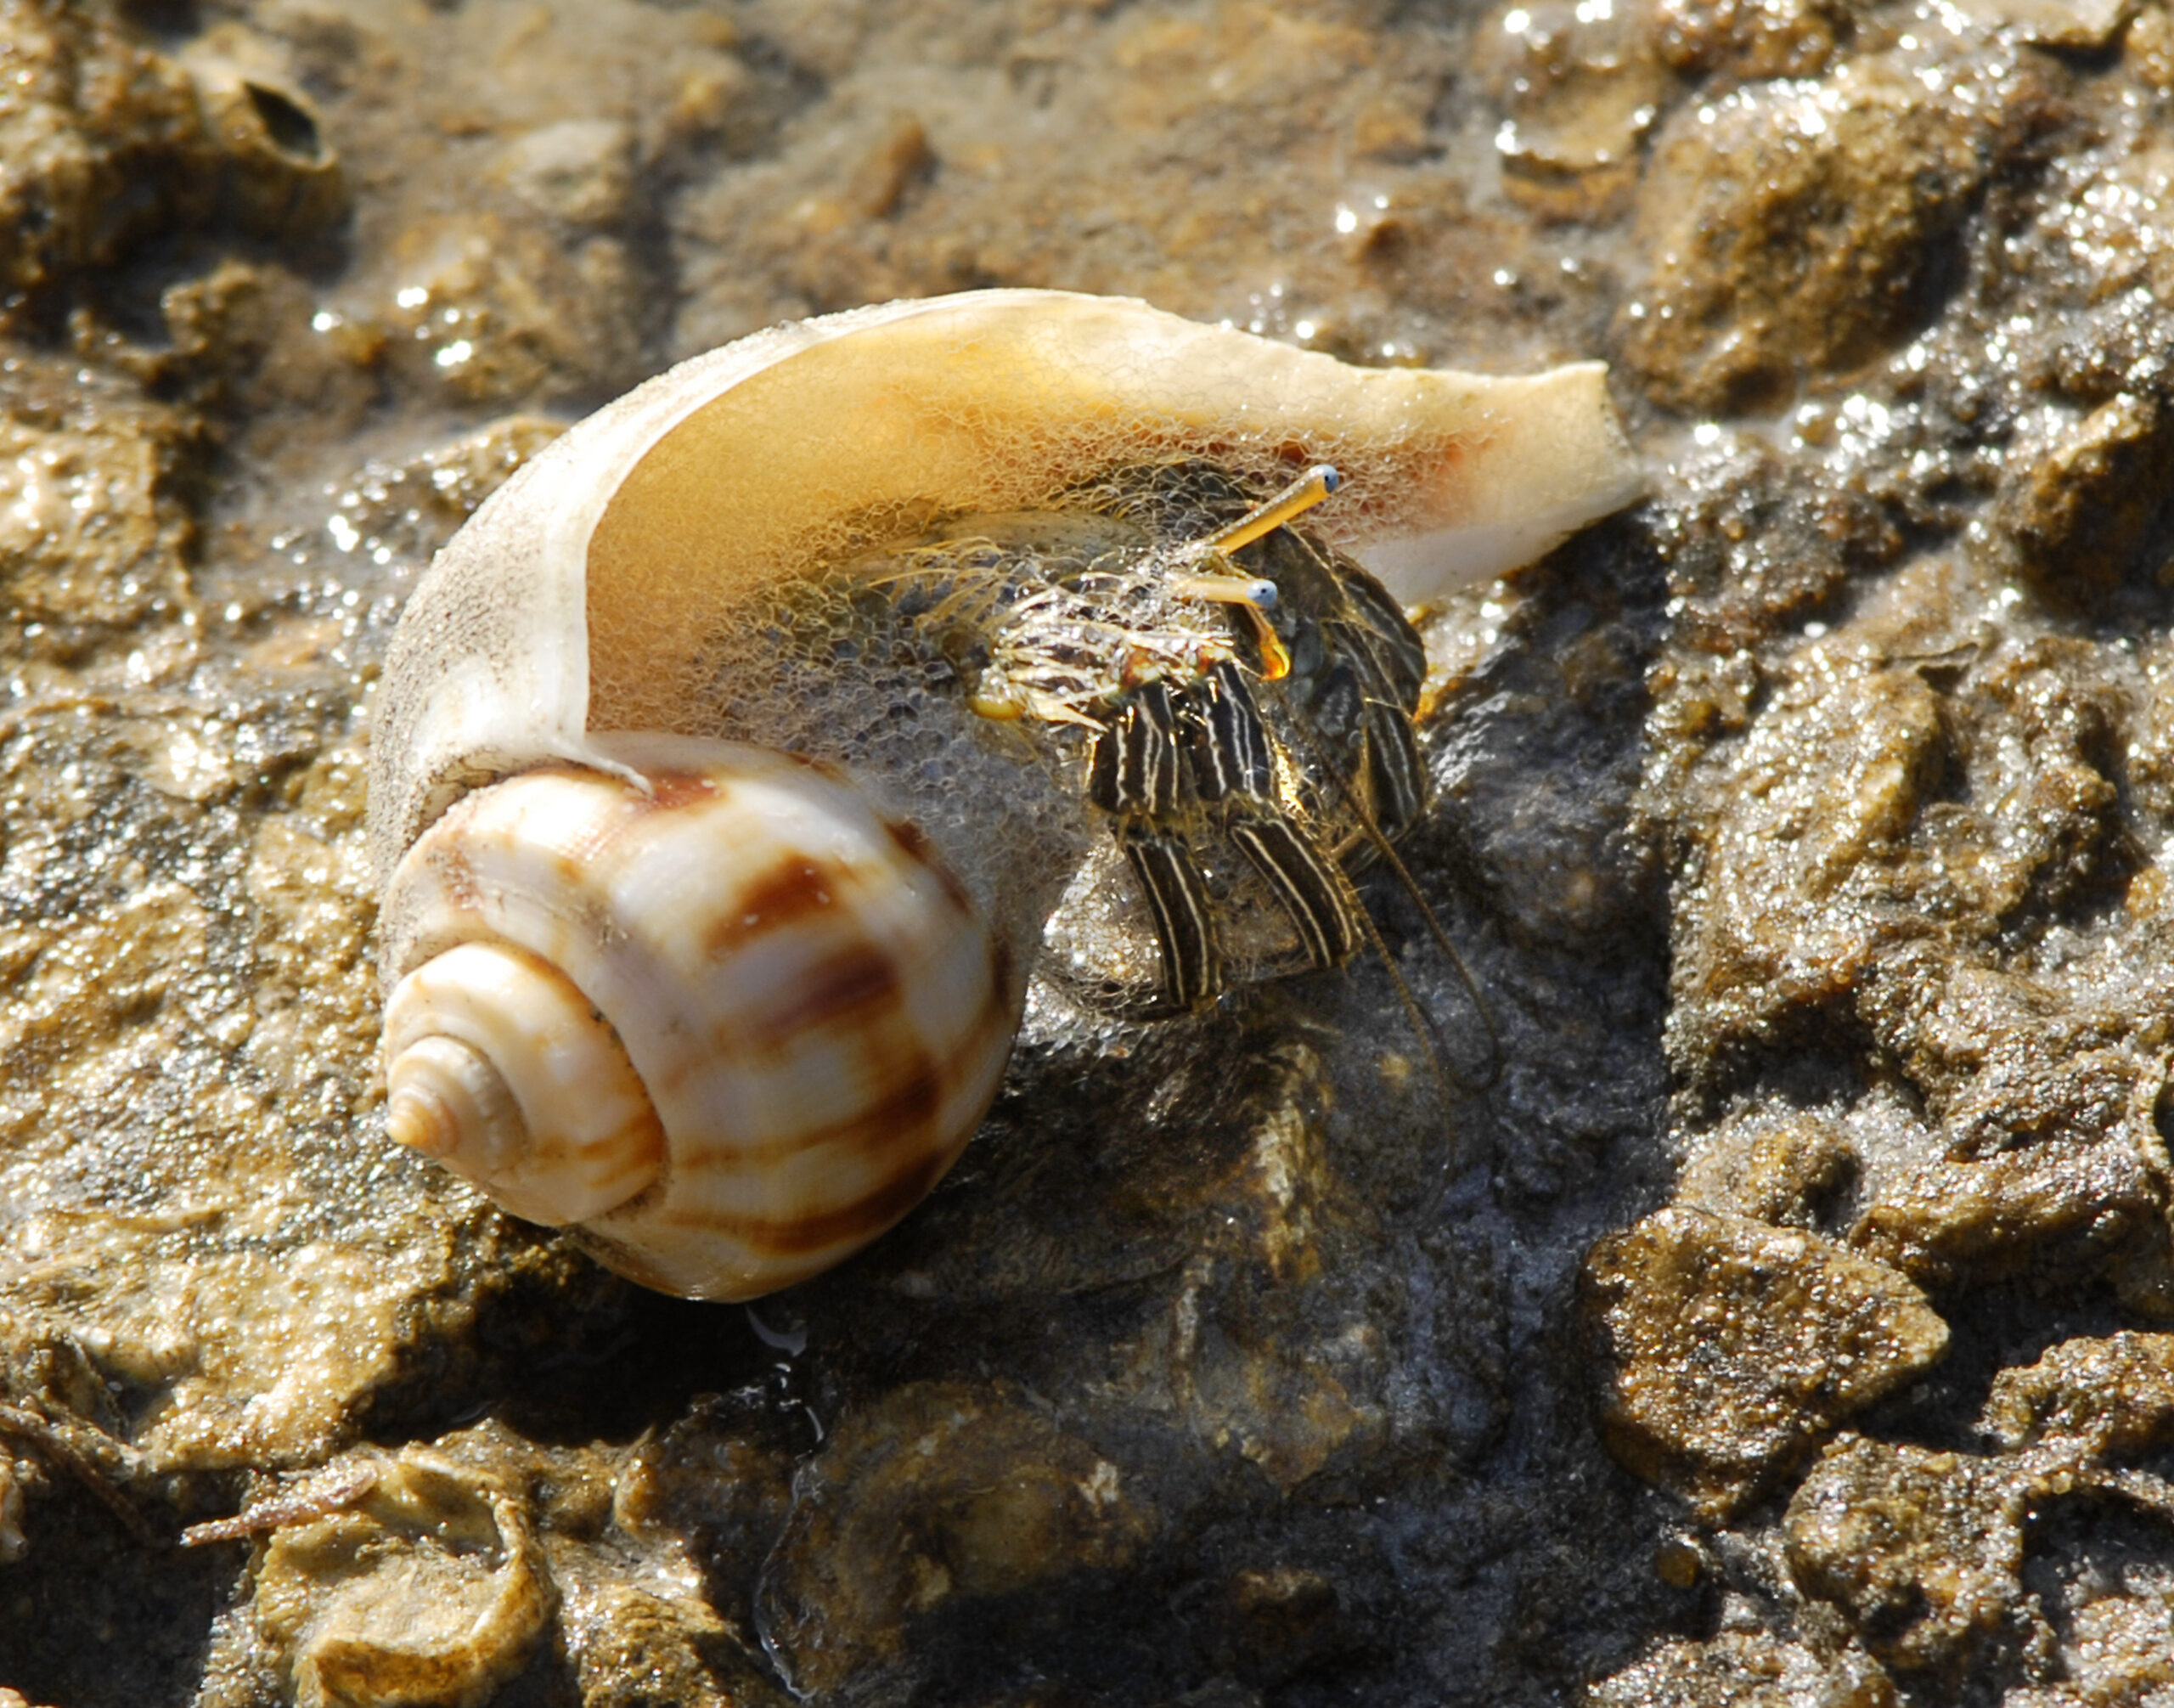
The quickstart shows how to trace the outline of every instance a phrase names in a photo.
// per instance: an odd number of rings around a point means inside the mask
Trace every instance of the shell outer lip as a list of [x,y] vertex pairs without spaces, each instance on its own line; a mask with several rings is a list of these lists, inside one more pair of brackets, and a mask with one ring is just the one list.
[[[1484,580],[1541,552],[1573,529],[1639,497],[1646,480],[1609,407],[1602,364],[1579,363],[1539,375],[1503,380],[1443,370],[1360,369],[1245,333],[1188,322],[1135,300],[1048,290],[996,290],[883,304],[774,328],[679,364],[575,426],[493,494],[444,549],[417,588],[387,658],[371,756],[369,843],[381,882],[414,837],[466,787],[556,759],[611,767],[590,732],[589,563],[592,540],[624,484],[663,441],[748,379],[843,339],[895,335],[902,349],[967,351],[1016,321],[1014,353],[1034,349],[1040,328],[1079,339],[1110,379],[1162,386],[1186,434],[1208,446],[1253,441],[1284,448],[1306,426],[1293,412],[1346,387],[1378,400],[1363,431],[1422,457],[1430,443],[1458,448],[1438,479],[1422,463],[1369,482],[1349,444],[1305,448],[1306,457],[1362,471],[1336,512],[1366,537],[1339,539],[1409,604],[1439,595],[1446,583]],[[734,514],[771,515],[805,477],[759,454],[736,459],[715,502]],[[1438,490],[1448,512],[1411,511],[1411,496]],[[1098,418],[1129,407],[1117,393],[1087,399]],[[998,367],[1002,386],[1018,386],[1017,363]],[[1017,443],[1017,422],[995,433],[997,442]],[[1039,408],[1028,387],[1012,409]],[[1217,396],[1227,400],[1218,418],[1203,413]]]

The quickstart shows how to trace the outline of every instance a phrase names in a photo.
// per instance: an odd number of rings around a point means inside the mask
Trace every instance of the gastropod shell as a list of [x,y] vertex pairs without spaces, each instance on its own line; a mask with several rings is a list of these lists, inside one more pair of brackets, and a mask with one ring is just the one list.
[[572,428],[479,509],[418,585],[387,659],[372,758],[369,833],[381,883],[389,1129],[527,1219],[569,1228],[605,1263],[652,1287],[713,1299],[752,1298],[832,1265],[904,1215],[958,1156],[1000,1082],[1046,923],[1074,877],[1115,843],[1155,916],[1164,1006],[1199,1004],[1257,955],[1240,940],[1287,939],[1290,964],[1331,965],[1352,952],[1349,819],[1409,821],[1423,782],[1409,730],[1422,658],[1399,608],[1524,561],[1639,490],[1595,364],[1509,380],[1428,370],[1368,370],[1116,299],[1001,290],[876,307],[777,328],[682,364]]

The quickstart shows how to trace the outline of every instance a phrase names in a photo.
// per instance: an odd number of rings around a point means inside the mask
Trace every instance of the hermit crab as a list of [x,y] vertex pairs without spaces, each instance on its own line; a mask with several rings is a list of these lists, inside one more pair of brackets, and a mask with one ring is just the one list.
[[1509,380],[1428,370],[1368,370],[1120,299],[998,290],[876,307],[777,328],[680,365],[572,429],[495,493],[440,555],[403,616],[380,687],[369,829],[380,882],[389,1131],[469,1178],[513,1214],[572,1230],[600,1260],[647,1285],[706,1299],[750,1299],[832,1265],[906,1215],[959,1155],[997,1091],[1052,921],[1081,883],[1129,885],[1150,924],[1153,967],[1102,969],[1142,1013],[1200,1007],[1235,977],[1347,960],[1366,929],[1347,869],[1417,816],[1425,784],[1412,728],[1426,659],[1402,606],[1523,562],[1639,489],[1595,364]]

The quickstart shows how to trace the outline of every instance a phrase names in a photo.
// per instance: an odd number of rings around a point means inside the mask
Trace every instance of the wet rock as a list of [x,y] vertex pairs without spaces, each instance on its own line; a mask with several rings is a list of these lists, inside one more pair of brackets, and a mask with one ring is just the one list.
[[1657,140],[1641,202],[1642,240],[1653,262],[1619,322],[1621,353],[1656,403],[1687,413],[1757,409],[1786,400],[1806,373],[1845,370],[1880,354],[1930,313],[1952,262],[1952,244],[1981,181],[1990,91],[1974,85],[1971,98],[1929,102],[1909,65],[1869,56],[1850,60],[1820,84],[1753,84],[1678,109]]
[[2123,392],[2059,431],[2049,444],[2019,444],[2013,456],[2013,474],[2001,494],[2000,523],[2014,545],[2019,572],[2058,606],[2088,604],[2129,573],[2145,553],[2147,567],[2155,567],[2165,493],[2174,472],[2174,421],[2158,397]]
[[1704,1643],[1675,1641],[1595,1686],[1589,1697],[1597,1708],[1893,1708],[1901,1700],[1886,1674],[1871,1657],[1855,1647],[1828,1654],[1761,1632],[1727,1632]]
[[[428,138],[430,166],[381,172],[341,236],[350,260],[321,293],[320,311],[375,351],[380,387],[424,413],[592,405],[645,378],[678,290],[661,271],[656,225],[666,194],[765,144],[777,124],[806,99],[806,80],[789,61],[746,48],[732,23],[704,9],[656,7],[624,0],[589,7],[438,8],[411,16],[387,8],[329,8],[291,2],[254,8],[245,26],[294,75],[346,160],[404,161]],[[293,455],[307,444],[265,448],[264,456]]]
[[1864,969],[1874,937],[1873,922],[1836,892],[1873,856],[1878,871],[1911,826],[1925,785],[1937,781],[1946,760],[1938,698],[1913,668],[1880,669],[1838,650],[1815,648],[1763,682],[1764,713],[1732,753],[1726,787],[1750,810],[1717,818],[1709,852],[1689,866],[1678,882],[1685,916],[1672,1028],[1691,1057],[1709,1055],[1724,1038],[1761,1040],[1782,1009],[1816,1011],[1849,989]]
[[1702,1136],[1698,1152],[1687,1162],[1678,1181],[1678,1203],[1778,1226],[1789,1226],[1816,1231],[1839,1198],[1857,1178],[1860,1159],[1845,1130],[1822,1116],[1808,1113],[1778,1113],[1728,1124]]
[[2030,1500],[2027,1482],[2001,1465],[1966,1455],[1846,1438],[1833,1445],[1791,1501],[1786,1524],[1788,1557],[1794,1578],[1806,1592],[1844,1607],[1874,1655],[1900,1671],[1957,1677],[1993,1645],[2019,1636],[2024,1518]]
[[312,103],[272,46],[237,25],[222,25],[194,39],[178,58],[158,51],[110,8],[18,0],[0,16],[0,54],[9,95],[0,121],[0,281],[9,318],[87,270],[110,266],[154,238],[212,228],[307,244],[338,224],[349,206],[343,172]]
[[[1760,436],[1718,433],[1688,462],[1683,491],[1664,520],[1670,593],[1678,602],[1675,634],[1679,650],[1657,687],[1658,713],[1670,723],[1696,725],[1710,714],[1692,693],[1677,703],[1676,672],[1696,666],[1709,673],[1746,669],[1752,645],[1820,617],[1856,579],[1891,566],[1901,550],[1901,537],[1892,520],[1861,494],[1799,479],[1788,458]],[[1726,713],[1730,730],[1742,727],[1742,719]],[[1716,662],[1684,658],[1684,653],[1706,654]]]
[[1015,1397],[934,1384],[901,1389],[843,1427],[804,1474],[768,1575],[764,1624],[796,1694],[836,1692],[865,1675],[895,1668],[921,1647],[966,1636],[988,1642],[1005,1607],[1056,1577],[1079,1581],[1070,1595],[1091,1596],[1093,1580],[1121,1572],[1160,1527],[1155,1507],[1138,1497],[1121,1468]]
[[[1323,347],[1410,360],[1416,327],[1382,297],[1430,298],[1517,316],[1523,298],[1490,281],[1513,270],[1535,275],[1541,298],[1584,292],[1584,280],[1535,253],[1520,223],[1464,213],[1463,183],[1441,162],[1459,109],[1443,100],[1462,69],[1448,40],[1422,30],[1388,40],[1356,17],[1227,0],[1188,12],[1112,13],[1105,21],[1028,5],[1014,11],[995,56],[962,48],[963,67],[939,72],[920,44],[929,37],[981,43],[1000,14],[946,1],[914,14],[859,19],[848,50],[819,17],[764,15],[764,30],[825,79],[820,104],[783,129],[775,149],[696,187],[670,214],[690,292],[674,348],[687,354],[791,314],[982,284],[1052,285],[1141,294],[1177,311],[1287,330]],[[1215,160],[1219,188],[1206,194],[1186,161]],[[1040,186],[1030,205],[1016,201],[1017,185]]]
[[[1909,1016],[1931,1014],[1944,991],[1991,993],[1999,981],[1924,985],[1921,976],[1979,957],[1974,930],[1939,922],[2023,917],[2109,882],[2123,862],[2106,742],[2119,714],[2095,656],[2050,639],[1948,687],[1939,654],[1957,632],[1937,621],[1948,595],[1937,584],[1905,582],[1895,605],[1859,618],[1845,637],[1813,642],[1775,673],[1763,714],[1726,767],[1734,802],[1681,891],[1687,925],[1674,1031],[1688,1062],[1767,1038],[1783,1009],[1806,1021],[1853,1002],[1862,1023],[1929,1074],[1934,1035],[1962,1041],[1954,1029],[1929,1033]],[[1918,970],[1899,984],[1871,976],[1891,955]],[[1894,1006],[1906,988],[1928,1006]]]
[[2174,1502],[2159,1479],[2106,1464],[2163,1440],[2168,1419],[2164,1337],[2126,1335],[2064,1343],[2030,1367],[2003,1373],[1986,1406],[1984,1429],[2003,1451],[1984,1457],[1846,1438],[1833,1445],[1792,1500],[1784,1524],[1788,1566],[1801,1589],[1843,1607],[1865,1644],[1888,1666],[1947,1691],[2021,1671],[2030,1683],[2005,1700],[2028,1703],[2112,1702],[2164,1677],[2163,1653],[2149,1645],[2166,1617],[2165,1602],[2107,1564],[2161,1546]]
[[[501,419],[476,432],[403,459],[373,460],[322,488],[323,511],[312,529],[284,532],[277,542],[296,572],[332,577],[352,567],[420,564],[506,478],[563,430],[563,423],[541,415],[515,414]],[[240,603],[245,614],[260,613],[270,593],[261,577],[239,576],[220,583],[221,595]]]
[[24,1528],[25,1505],[24,1482],[32,1474],[30,1468],[21,1461],[10,1458],[0,1469],[0,1564],[12,1564],[21,1559],[28,1550],[28,1541]]
[[[794,1471],[812,1441],[807,1412],[784,1395],[757,1396],[743,1392],[729,1400],[699,1396],[670,1427],[637,1444],[617,1463],[612,1491],[611,1526],[645,1553],[663,1562],[684,1587],[700,1582],[701,1594],[682,1598],[700,1607],[705,1619],[724,1621],[739,1649],[751,1654],[761,1649],[755,1604],[757,1581],[746,1566],[766,1555],[794,1502]],[[718,1647],[705,1635],[696,1645],[707,1654]]]
[[[87,1491],[148,1534],[161,1507],[206,1498],[203,1474],[228,1466],[307,1465],[349,1439],[366,1396],[416,1377],[409,1349],[476,1308],[458,1272],[483,1254],[439,1208],[419,1238],[393,1233],[436,1189],[383,1170],[346,1143],[348,1124],[375,1103],[366,1050],[326,1041],[365,1035],[374,1001],[366,891],[357,888],[361,776],[351,719],[353,666],[340,656],[364,620],[260,606],[206,618],[180,555],[188,514],[155,476],[168,414],[131,415],[92,383],[53,392],[98,415],[103,433],[76,431],[31,362],[17,362],[17,415],[70,449],[42,463],[60,488],[104,479],[102,508],[65,504],[87,533],[15,548],[42,613],[9,634],[20,651],[5,749],[0,884],[9,997],[0,1033],[0,1119],[9,1311],[0,1328],[9,1435],[44,1471],[20,1480],[22,1558],[63,1585],[82,1547],[104,1546],[66,1516]],[[206,629],[262,619],[240,669],[208,662]],[[74,545],[65,572],[40,582],[36,552]],[[92,1608],[43,1621],[61,1633]]]
[[[2113,1703],[2153,1688],[2160,1602],[2139,1564],[2165,1556],[2166,1491],[2147,1467],[2164,1450],[2161,1348],[2169,1293],[2164,1136],[2166,961],[2155,854],[2165,823],[2156,638],[2164,623],[2160,391],[2152,298],[2164,179],[2156,143],[2114,119],[2150,69],[2150,25],[2102,89],[2069,82],[2062,61],[2015,55],[2016,16],[1837,35],[1837,70],[1812,84],[1752,87],[1745,108],[1773,100],[1845,104],[1859,65],[1978,88],[1995,173],[1941,204],[1957,182],[1944,167],[1910,187],[1954,223],[1921,234],[1938,267],[1884,323],[1877,283],[1824,301],[1840,329],[1814,361],[1732,364],[1782,320],[1730,307],[1712,346],[1643,346],[1673,366],[1646,393],[1677,409],[1772,409],[1764,426],[1702,426],[1681,448],[1663,535],[1678,628],[1655,674],[1648,796],[1679,855],[1674,900],[1676,1215],[1688,1206],[1785,1222],[1832,1240],[1926,1289],[1957,1331],[1948,1361],[1853,1422],[1801,1479],[1777,1531],[1790,1581],[1766,1575],[1777,1532],[1755,1507],[1698,1536],[1692,1580],[1718,1597],[1722,1636],[1653,1654],[1607,1688],[1729,1700],[1728,1669],[1777,1676],[1740,1646],[1754,1623],[1822,1657],[1858,1645],[1927,1699]],[[2098,138],[2038,179],[2047,135]],[[1662,134],[1658,176],[1698,116],[1680,108]],[[1815,1700],[1833,1687],[1799,1670],[1782,1700]],[[1732,71],[1702,95],[1721,126]]]
[[0,279],[11,306],[61,272],[113,261],[137,236],[204,203],[186,168],[202,150],[200,123],[190,83],[173,62],[139,44],[98,8],[14,0],[0,16],[0,72],[10,91],[0,123]]
[[7,563],[13,621],[0,640],[0,653],[11,664],[77,665],[125,634],[132,647],[149,644],[155,674],[168,674],[189,657],[189,593],[183,563],[196,525],[180,489],[192,463],[193,425],[186,416],[149,400],[117,378],[17,349],[0,358],[0,560]]
[[607,229],[624,227],[637,210],[636,140],[630,126],[611,119],[575,119],[538,127],[508,144],[498,172],[515,194],[554,220],[573,228]]
[[[712,1607],[701,1560],[690,1542],[721,1514],[760,1505],[774,1525],[786,1500],[784,1467],[764,1464],[743,1433],[753,1418],[745,1408],[714,1404],[662,1440],[628,1449],[538,1446],[491,1423],[389,1454],[361,1449],[228,1521],[197,1526],[189,1539],[206,1547],[262,1532],[238,1613],[219,1633],[210,1666],[211,1700],[410,1703],[478,1702],[540,1688],[577,1692],[589,1704],[679,1701],[769,1705],[786,1701],[742,1626]],[[727,1479],[696,1491],[697,1464]]]
[[2110,1594],[2079,1606],[2064,1658],[2072,1655],[2076,1683],[2036,1688],[2026,1687],[2011,1693],[2007,1700],[2020,1708],[2099,1708],[2128,1700],[2147,1700],[2174,1678],[2166,1659],[2174,1626],[2158,1597]]
[[[1327,1160],[1349,1129],[1326,1117],[1331,1100],[1366,1099],[1383,1119],[1377,1130],[1353,1134],[1343,1163],[1408,1194],[1439,1154],[1408,1148],[1427,1134],[1428,1091],[1407,1062],[1387,1072],[1370,1063],[1351,1085],[1337,1085],[1297,1017],[1268,1012],[1248,1048],[1242,1081],[1231,1063],[1184,1069],[1185,1035],[1158,1028],[1127,1042],[1120,1057],[1074,1043],[1059,1057],[1084,1096],[1064,1116],[1022,1128],[1000,1106],[988,1140],[972,1149],[946,1184],[894,1238],[859,1262],[861,1277],[905,1298],[966,1311],[1148,1286],[1127,1334],[1101,1349],[1107,1378],[1129,1402],[1182,1416],[1187,1429],[1288,1490],[1381,1444],[1384,1340],[1367,1318],[1365,1278],[1345,1263],[1355,1232],[1379,1214]],[[1490,1321],[1500,1305],[1477,1277],[1464,1307],[1474,1325]],[[1144,1098],[1159,1101],[1167,1130],[1191,1135],[1172,1147],[1138,1113]]]
[[1685,74],[1709,75],[1723,70],[1746,79],[1813,77],[1828,68],[1839,48],[1852,41],[1857,28],[1856,9],[1839,0],[1718,0],[1718,3],[1703,3],[1703,0],[1658,0],[1650,13],[1658,56],[1674,70]]
[[410,1447],[382,1466],[375,1488],[351,1509],[279,1531],[256,1568],[253,1613],[261,1637],[289,1671],[300,1708],[331,1704],[437,1705],[475,1708],[524,1667],[554,1609],[555,1588],[521,1503],[493,1480],[429,1449]]
[[1210,1665],[1245,1682],[1270,1686],[1286,1683],[1335,1650],[1340,1601],[1333,1583],[1322,1574],[1287,1567],[1237,1571],[1202,1611],[1203,1652]]
[[471,213],[419,221],[402,233],[394,246],[396,285],[390,302],[375,304],[371,318],[386,329],[386,361],[408,384],[462,404],[498,407],[605,392],[633,370],[644,335],[647,302],[636,263],[621,239],[596,234],[570,244],[529,223]]
[[1612,1450],[1642,1475],[1682,1491],[1710,1515],[1726,1515],[1794,1465],[1829,1429],[1935,1363],[1947,1348],[1947,1328],[1903,1277],[1812,1236],[1685,1207],[1673,1207],[1598,1243],[1587,1261],[1585,1308],[1598,1352],[1608,1365],[1602,1416]]
[[2051,48],[2091,51],[2104,48],[2136,9],[2131,0],[1973,0],[1964,9],[1994,25],[2013,26],[2025,39]]
[[304,243],[344,220],[351,206],[346,173],[316,108],[282,52],[263,37],[231,23],[215,26],[189,42],[179,60],[194,85],[210,148],[219,165],[211,190],[214,207],[246,232]]
[[369,370],[380,351],[376,341],[340,335],[349,330],[317,310],[314,295],[299,276],[284,268],[228,260],[205,273],[176,283],[161,293],[158,307],[168,344],[156,353],[122,347],[112,352],[119,361],[167,394],[211,412],[245,418],[261,410],[305,405],[352,431],[375,395],[376,378]]
[[2046,1442],[2071,1446],[2078,1457],[2095,1463],[2132,1459],[2163,1445],[2174,1432],[2174,1336],[2126,1332],[2098,1339],[2078,1339],[2049,1349],[2034,1365],[2003,1370],[1995,1380],[1980,1418],[1980,1428],[2011,1453]]
[[[1930,1283],[1965,1274],[1994,1277],[2048,1260],[2081,1274],[2098,1271],[2118,1279],[2131,1304],[2160,1315],[2166,1290],[2164,1215],[2168,1190],[2165,1163],[2147,1112],[2159,1093],[2160,1069],[2120,1046],[2095,1051],[2087,1044],[2045,1057],[1992,1057],[1952,1110],[1946,1152],[1935,1158],[1881,1169],[1852,1243]],[[1973,1011],[1994,1024],[2013,1023],[2013,1010],[1958,993],[1943,1022],[1968,1023]],[[1991,980],[1971,980],[1981,998]]]
[[1653,53],[1642,13],[1629,8],[1593,14],[1580,7],[1515,5],[1497,14],[1482,31],[1479,74],[1494,86],[1508,116],[1495,137],[1506,191],[1521,206],[1547,217],[1593,220],[1620,214],[1628,205],[1642,139],[1674,89],[1674,80]]
[[565,1643],[575,1660],[574,1677],[586,1708],[644,1708],[651,1704],[685,1705],[685,1708],[784,1708],[795,1699],[772,1682],[764,1662],[733,1639],[700,1594],[666,1594],[653,1584],[619,1581],[601,1571],[565,1589],[559,1618]]

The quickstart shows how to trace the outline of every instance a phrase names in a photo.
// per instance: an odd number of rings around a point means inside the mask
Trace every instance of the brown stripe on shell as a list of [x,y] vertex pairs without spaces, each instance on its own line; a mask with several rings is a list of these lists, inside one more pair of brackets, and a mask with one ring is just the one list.
[[[643,1114],[632,1125],[618,1129],[623,1144],[614,1147],[615,1165],[588,1176],[598,1192],[625,1186],[624,1196],[630,1198],[656,1177],[668,1156],[668,1144],[662,1125],[653,1108],[645,1103]],[[566,1155],[576,1155],[571,1147],[560,1147]]]
[[[977,1080],[993,1037],[1008,1042],[1013,1034],[1016,996],[1011,983],[1010,950],[1000,942],[992,946],[992,969],[996,977],[972,1020],[941,1060],[932,1059],[918,1042],[910,1044],[873,1076],[878,1085],[892,1086],[875,1106],[831,1124],[755,1145],[723,1145],[698,1164],[702,1170],[758,1170],[794,1154],[843,1144],[871,1154],[890,1147],[917,1147],[943,1159],[956,1153],[972,1134],[946,1142],[946,1122],[958,1116],[951,1101],[962,1088]],[[742,1222],[728,1218],[712,1224],[705,1212],[682,1211],[672,1219],[689,1226],[713,1225],[735,1237]]]
[[896,1085],[896,1091],[878,1093],[883,1102],[823,1126],[803,1129],[751,1142],[721,1133],[708,1136],[698,1154],[682,1150],[674,1165],[694,1175],[723,1172],[747,1175],[771,1168],[808,1151],[846,1141],[866,1150],[878,1149],[910,1125],[930,1126],[942,1112],[947,1065],[937,1063],[916,1046],[912,1056],[891,1070],[873,1075],[878,1084]]
[[883,820],[884,829],[896,845],[916,865],[925,870],[939,885],[949,901],[961,913],[973,914],[974,905],[969,893],[918,826],[906,820]]
[[[980,1011],[940,1063],[918,1047],[884,1079],[897,1088],[886,1093],[883,1102],[865,1112],[804,1136],[801,1141],[810,1147],[850,1140],[868,1150],[900,1142],[904,1135],[917,1131],[927,1133],[944,1113],[950,1092],[971,1080],[992,1036],[1009,1036],[1012,1029],[1011,1000],[1007,989],[994,986]],[[1008,961],[1008,952],[998,945],[998,955]]]
[[[825,1125],[780,1133],[758,1141],[718,1132],[706,1141],[700,1158],[684,1153],[697,1170],[757,1173],[805,1153],[841,1144],[870,1154],[903,1142],[904,1136],[915,1135],[914,1143],[925,1147],[943,1112],[944,1101],[984,1040],[972,1035],[940,1060],[932,1056],[917,1029],[893,1012],[851,1027],[857,1074],[870,1102]],[[720,1055],[745,1051],[748,1040],[736,1036],[719,1042]]]
[[949,1153],[922,1152],[868,1192],[848,1204],[827,1210],[811,1210],[782,1219],[721,1216],[712,1212],[666,1212],[661,1219],[683,1226],[712,1230],[744,1246],[757,1261],[794,1256],[865,1242],[899,1220],[926,1195],[952,1159]]
[[800,974],[792,999],[758,1017],[743,1042],[735,1037],[725,1047],[776,1049],[803,1032],[836,1026],[850,1016],[863,1016],[870,1007],[896,1007],[904,985],[893,961],[873,944],[848,940],[832,954]]
[[921,1133],[933,1124],[943,1110],[944,1079],[941,1068],[924,1053],[916,1051],[916,1063],[903,1080],[885,1092],[880,1102],[841,1121],[800,1136],[791,1148],[795,1150],[843,1146],[873,1153],[899,1142],[903,1135]]
[[709,927],[702,941],[705,952],[712,959],[723,960],[759,936],[833,907],[842,880],[838,873],[800,856],[791,854],[739,890],[735,908]]

